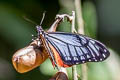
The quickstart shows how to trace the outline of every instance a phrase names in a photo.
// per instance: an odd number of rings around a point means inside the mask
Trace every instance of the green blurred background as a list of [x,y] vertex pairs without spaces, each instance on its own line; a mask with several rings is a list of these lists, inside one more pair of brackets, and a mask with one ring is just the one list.
[[[35,25],[27,21],[26,21],[24,17],[26,17],[39,24],[40,21],[42,17],[42,13],[46,10],[46,16],[44,21],[42,25],[45,30],[49,28],[54,21],[55,19],[56,14],[66,13],[71,14],[71,11],[75,10],[74,4],[74,0],[0,0],[0,80],[47,80],[54,75],[56,71],[53,68],[49,59],[42,64],[37,68],[29,72],[22,74],[19,73],[15,71],[11,62],[12,56],[15,52],[17,50],[26,46],[30,43],[32,38],[32,34],[36,35],[36,29]],[[89,63],[88,66],[88,80],[120,80],[120,64],[119,55],[120,49],[119,45],[120,37],[120,11],[119,6],[120,0],[82,0],[82,11],[84,20],[85,28],[85,33],[89,36],[90,36],[99,40],[105,44],[110,48],[111,56],[109,59],[102,63]],[[70,23],[65,22],[61,24],[60,25],[58,29],[60,31],[65,31],[70,32]],[[78,73],[82,74],[81,73],[80,65],[77,66]],[[69,67],[68,72],[70,78],[71,80],[71,67],[70,69]],[[77,28],[77,23],[76,26]]]

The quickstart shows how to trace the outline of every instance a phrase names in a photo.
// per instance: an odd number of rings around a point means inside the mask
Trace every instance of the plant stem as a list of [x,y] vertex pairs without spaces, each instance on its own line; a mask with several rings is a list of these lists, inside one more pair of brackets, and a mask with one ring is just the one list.
[[64,72],[68,77],[68,74],[66,68],[61,67],[59,72]]
[[72,68],[72,80],[78,80],[77,74],[77,70],[76,65],[73,65]]
[[82,15],[81,2],[81,0],[75,0],[75,6],[77,19],[78,27],[78,31],[80,34],[84,34],[84,25]]
[[[78,33],[83,34],[84,34],[84,25],[82,15],[82,11],[81,4],[81,0],[75,0],[75,6],[77,19],[78,27]],[[88,80],[87,77],[87,64],[85,63],[86,64],[82,64],[82,80]]]
[[82,80],[88,80],[87,73],[87,64],[85,63],[86,64],[82,64]]
[[[72,79],[74,80],[78,80],[77,74],[77,70],[76,65],[73,65],[72,70]],[[72,11],[72,18],[73,16],[72,21],[72,25],[71,30],[74,34],[76,32],[75,25],[75,11]]]

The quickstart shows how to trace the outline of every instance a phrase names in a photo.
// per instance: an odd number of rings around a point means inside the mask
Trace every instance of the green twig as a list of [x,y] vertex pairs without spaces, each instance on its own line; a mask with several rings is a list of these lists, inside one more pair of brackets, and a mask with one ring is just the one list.
[[81,4],[81,0],[75,0],[75,6],[77,19],[78,27],[78,33],[83,34],[84,34],[84,25],[82,15]]
[[[75,6],[77,19],[78,27],[78,33],[83,34],[84,34],[84,25],[82,15],[81,2],[81,0],[75,0]],[[87,64],[82,64],[82,80],[88,80],[87,77]]]
[[[72,20],[72,24],[71,31],[74,33],[76,33],[75,24],[75,11],[72,11],[72,18],[73,16]],[[77,73],[76,65],[73,65],[72,70],[72,79],[74,80],[78,80]]]

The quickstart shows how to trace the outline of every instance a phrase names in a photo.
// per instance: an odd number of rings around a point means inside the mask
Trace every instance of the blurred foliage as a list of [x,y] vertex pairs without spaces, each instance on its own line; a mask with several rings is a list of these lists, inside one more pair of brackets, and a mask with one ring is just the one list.
[[[71,14],[71,10],[75,10],[73,0],[51,0],[53,1],[47,0],[28,0],[30,1],[22,0],[0,0],[0,50],[0,80],[47,80],[56,73],[49,59],[47,60],[37,68],[29,72],[22,74],[17,73],[13,67],[11,61],[12,55],[13,55],[15,51],[28,45],[32,38],[31,36],[32,34],[36,35],[36,30],[35,25],[25,20],[24,17],[25,16],[29,19],[30,19],[39,24],[39,23],[41,19],[43,11],[47,11],[45,19],[43,23],[43,27],[46,31],[53,22],[55,18],[56,14],[61,14],[66,13]],[[119,3],[120,1],[115,0],[117,1],[110,0],[113,2],[111,2],[107,0],[83,0],[83,9],[82,7],[85,27],[85,32],[87,35],[100,40],[112,48],[110,49],[112,55],[109,59],[102,63],[89,63],[88,66],[88,76],[89,80],[120,80],[120,78],[118,74],[120,74],[120,59],[116,52],[112,50],[113,49],[117,50],[117,52],[120,52],[120,49],[118,44],[120,39],[120,29],[119,24],[120,26],[119,19],[119,5],[114,3]],[[60,31],[70,32],[71,26],[72,25],[65,20],[65,22],[61,24],[60,25],[58,29]],[[72,78],[71,71],[72,73],[71,68],[68,68],[68,74],[70,79]],[[77,65],[78,70],[77,68],[79,74],[81,74],[81,65]],[[116,12],[115,8],[116,9],[118,10]],[[77,29],[77,25],[76,23],[76,27]]]
[[85,28],[85,34],[93,38],[96,38],[97,30],[96,32],[97,28],[97,24],[96,13],[95,7],[93,3],[89,1],[88,1],[84,3],[83,6],[83,16]]

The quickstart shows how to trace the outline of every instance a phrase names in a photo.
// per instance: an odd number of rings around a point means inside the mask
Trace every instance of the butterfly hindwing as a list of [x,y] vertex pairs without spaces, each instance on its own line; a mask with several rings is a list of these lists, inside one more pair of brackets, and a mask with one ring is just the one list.
[[47,34],[46,35],[46,39],[48,42],[49,43],[57,50],[61,58],[64,63],[70,65],[79,64],[87,62],[97,62],[105,60],[109,55],[110,54],[106,47],[100,42],[96,40],[90,38],[79,34],[66,33],[62,32],[51,32]]

